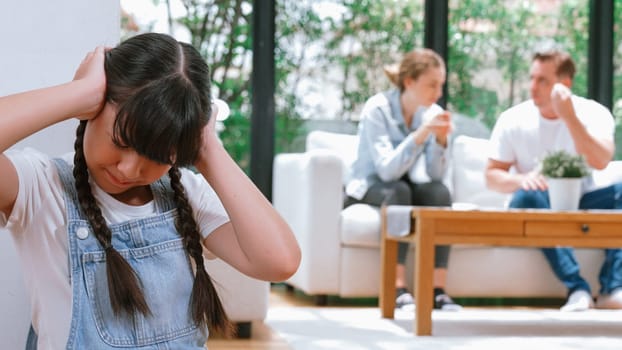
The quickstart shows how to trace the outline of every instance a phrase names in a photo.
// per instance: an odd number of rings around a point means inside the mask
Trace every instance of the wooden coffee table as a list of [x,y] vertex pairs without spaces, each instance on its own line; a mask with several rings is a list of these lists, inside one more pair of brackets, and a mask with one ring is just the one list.
[[383,318],[393,318],[395,305],[395,270],[397,262],[397,242],[415,243],[415,254],[414,291],[416,303],[414,329],[417,335],[432,335],[433,279],[435,245],[470,244],[482,244],[496,246],[531,246],[535,247],[562,246],[602,248],[613,247],[622,247],[622,212],[614,211],[591,211],[555,212],[548,210],[529,209],[491,210],[453,210],[449,208],[427,207],[413,207],[411,233],[404,237],[394,237],[387,232],[386,215],[386,208],[382,208],[381,271],[381,280],[379,304]]

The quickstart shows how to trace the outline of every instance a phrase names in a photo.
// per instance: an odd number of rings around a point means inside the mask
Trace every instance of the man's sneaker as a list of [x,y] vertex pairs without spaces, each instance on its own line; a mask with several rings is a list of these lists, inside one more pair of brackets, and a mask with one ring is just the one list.
[[396,308],[397,308],[405,310],[414,310],[415,307],[414,298],[411,293],[408,292],[406,288],[397,288],[396,293]]
[[435,296],[434,301],[434,309],[442,310],[447,311],[460,311],[462,308],[462,306],[454,302],[452,298],[446,294],[442,293],[444,294],[439,294]]
[[622,309],[622,288],[614,289],[612,293],[607,295],[599,295],[596,302],[596,308],[601,309]]
[[593,299],[591,295],[587,290],[580,289],[571,293],[568,298],[566,304],[561,307],[560,311],[566,312],[570,312],[585,311],[589,309],[594,307]]

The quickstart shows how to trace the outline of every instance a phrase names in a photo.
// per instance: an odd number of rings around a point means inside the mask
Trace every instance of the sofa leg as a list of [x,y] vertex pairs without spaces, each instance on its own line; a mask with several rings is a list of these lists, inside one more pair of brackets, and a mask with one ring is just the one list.
[[313,296],[314,300],[314,304],[317,306],[326,306],[328,303],[328,296],[323,294],[319,295],[315,295]]
[[236,337],[240,339],[249,339],[251,338],[251,334],[252,324],[249,320],[248,322],[236,322],[235,327],[236,325]]

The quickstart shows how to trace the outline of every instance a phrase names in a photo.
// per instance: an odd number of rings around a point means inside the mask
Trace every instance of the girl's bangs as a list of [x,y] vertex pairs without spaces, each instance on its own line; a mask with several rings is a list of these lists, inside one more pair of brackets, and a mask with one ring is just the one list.
[[204,113],[197,109],[198,103],[191,94],[178,93],[174,91],[167,91],[161,87],[153,89],[146,88],[139,91],[119,106],[113,132],[113,140],[119,147],[129,147],[135,150],[139,154],[158,163],[183,166],[193,165],[200,146],[202,130],[208,119],[204,117],[196,117]]

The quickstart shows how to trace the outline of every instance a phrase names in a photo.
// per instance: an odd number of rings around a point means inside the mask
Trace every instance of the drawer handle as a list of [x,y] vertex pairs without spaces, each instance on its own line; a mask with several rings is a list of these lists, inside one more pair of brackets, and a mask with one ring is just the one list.
[[581,231],[585,234],[587,234],[589,232],[590,228],[588,224],[582,224],[581,229]]

